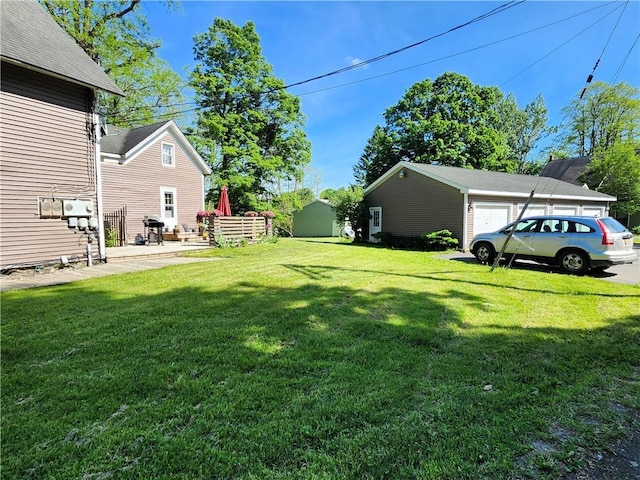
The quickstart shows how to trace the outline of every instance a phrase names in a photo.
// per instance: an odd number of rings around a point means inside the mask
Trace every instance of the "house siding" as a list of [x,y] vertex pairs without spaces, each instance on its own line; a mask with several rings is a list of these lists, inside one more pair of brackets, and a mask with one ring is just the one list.
[[87,237],[67,228],[66,219],[39,219],[38,196],[44,196],[72,199],[78,197],[92,200],[97,205],[95,190],[95,149],[86,125],[91,125],[92,118],[87,112],[93,93],[90,89],[31,71],[2,61],[0,104],[2,114],[0,128],[0,257],[0,265],[4,268],[11,265],[36,264],[59,260],[60,256],[74,257],[86,255]]
[[[196,217],[198,210],[202,210],[204,205],[203,175],[181,148],[171,133],[165,133],[138,155],[127,162],[122,164],[103,159],[101,166],[104,212],[108,213],[127,206],[127,241],[133,242],[137,234],[142,234],[144,230],[143,218],[148,215],[162,215],[160,191],[162,186],[176,190],[176,225],[186,224],[191,227],[196,227]],[[162,143],[174,144],[175,166],[162,166]]]
[[427,233],[444,229],[449,229],[454,237],[462,241],[464,218],[463,210],[464,196],[459,190],[437,181],[414,172],[409,171],[404,178],[394,175],[367,195],[364,199],[368,207],[382,206],[382,231],[401,236],[417,236]]

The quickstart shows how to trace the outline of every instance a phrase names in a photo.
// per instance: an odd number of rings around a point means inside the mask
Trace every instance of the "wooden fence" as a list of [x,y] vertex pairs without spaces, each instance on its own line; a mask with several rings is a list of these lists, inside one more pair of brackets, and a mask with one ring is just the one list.
[[246,217],[233,216],[229,217],[210,217],[208,233],[210,245],[218,247],[227,244],[237,245],[243,242],[250,244],[254,244],[266,236],[272,236],[272,231],[271,220],[263,217]]
[[104,219],[105,237],[107,240],[107,246],[125,246],[127,242],[127,233],[126,224],[127,208],[126,206],[114,212],[104,214]]

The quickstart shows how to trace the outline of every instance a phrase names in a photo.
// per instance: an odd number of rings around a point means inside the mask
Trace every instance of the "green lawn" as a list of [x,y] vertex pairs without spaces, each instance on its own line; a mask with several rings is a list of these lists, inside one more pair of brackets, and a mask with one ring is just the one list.
[[387,250],[327,240],[284,239],[275,244],[208,252],[227,259],[2,294],[2,478],[101,479],[111,478],[244,479],[456,479],[555,478],[580,467],[586,455],[624,435],[628,416],[640,409],[640,287],[617,284],[598,279],[522,270],[507,270],[439,258],[437,254]]

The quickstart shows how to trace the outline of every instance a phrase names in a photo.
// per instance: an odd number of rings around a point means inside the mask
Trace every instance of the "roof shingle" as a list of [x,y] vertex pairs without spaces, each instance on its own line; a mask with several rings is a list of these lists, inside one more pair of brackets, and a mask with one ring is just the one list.
[[3,60],[67,79],[72,82],[93,87],[113,94],[124,95],[123,91],[105,73],[35,0],[25,0],[21,1],[0,1],[0,55]]

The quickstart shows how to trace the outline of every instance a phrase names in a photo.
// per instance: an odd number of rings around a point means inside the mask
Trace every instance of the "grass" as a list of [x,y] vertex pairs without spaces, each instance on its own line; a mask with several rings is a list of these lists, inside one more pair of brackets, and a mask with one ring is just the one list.
[[625,434],[628,417],[640,409],[640,288],[596,279],[522,270],[496,269],[439,258],[438,254],[398,251],[326,241],[284,239],[275,244],[207,252],[227,260],[198,263],[38,289],[2,294],[2,478],[25,478],[398,479],[556,478],[581,466],[588,452],[603,447]]

